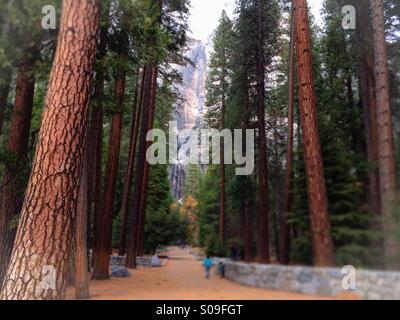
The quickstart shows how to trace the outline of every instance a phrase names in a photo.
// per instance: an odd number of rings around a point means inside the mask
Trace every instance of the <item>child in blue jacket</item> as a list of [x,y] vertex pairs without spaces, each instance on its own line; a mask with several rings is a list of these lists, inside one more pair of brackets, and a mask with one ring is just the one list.
[[206,278],[208,279],[210,276],[210,270],[213,264],[212,259],[211,260],[210,256],[208,256],[204,259],[203,264],[204,268],[205,266],[205,270]]

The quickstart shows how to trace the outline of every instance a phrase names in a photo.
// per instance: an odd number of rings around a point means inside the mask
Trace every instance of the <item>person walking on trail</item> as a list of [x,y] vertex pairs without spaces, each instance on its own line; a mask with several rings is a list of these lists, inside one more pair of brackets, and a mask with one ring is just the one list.
[[210,278],[210,270],[213,264],[212,259],[211,260],[210,256],[208,256],[204,259],[203,264],[204,268],[205,266],[205,274],[207,279]]
[[151,260],[151,265],[154,269],[154,267],[159,267],[161,266],[160,261],[158,255],[154,254]]

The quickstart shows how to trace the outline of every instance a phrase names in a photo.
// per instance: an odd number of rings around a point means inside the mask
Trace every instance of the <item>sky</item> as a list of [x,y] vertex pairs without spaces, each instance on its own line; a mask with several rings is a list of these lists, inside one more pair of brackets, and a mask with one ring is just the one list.
[[[236,0],[191,0],[191,13],[189,22],[192,33],[191,36],[196,39],[202,41],[206,44],[208,41],[210,36],[217,26],[222,11],[224,8],[231,18],[235,1]],[[317,22],[320,15],[319,11],[320,11],[323,0],[308,0],[309,6],[311,7],[313,14]]]

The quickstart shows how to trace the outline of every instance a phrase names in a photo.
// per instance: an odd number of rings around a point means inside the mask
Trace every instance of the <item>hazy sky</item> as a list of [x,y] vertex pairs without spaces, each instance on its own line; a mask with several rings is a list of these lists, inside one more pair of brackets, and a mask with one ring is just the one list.
[[[192,36],[196,39],[201,40],[206,43],[208,38],[212,33],[215,28],[217,27],[219,18],[223,9],[227,11],[228,15],[232,17],[232,12],[235,0],[191,0],[191,6],[190,27],[192,31]],[[307,0],[312,9],[314,16],[318,19],[319,13],[321,6],[323,0]]]

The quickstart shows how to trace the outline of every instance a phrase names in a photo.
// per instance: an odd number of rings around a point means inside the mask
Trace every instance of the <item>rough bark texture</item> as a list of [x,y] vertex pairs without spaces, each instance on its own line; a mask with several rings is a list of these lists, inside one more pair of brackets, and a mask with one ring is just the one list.
[[94,261],[92,277],[94,279],[109,279],[109,270],[110,256],[112,252],[112,232],[114,211],[114,207],[117,177],[118,173],[119,159],[121,139],[122,123],[122,108],[125,90],[126,75],[121,73],[117,77],[115,87],[116,111],[112,118],[109,143],[107,168],[104,192],[104,204],[98,220],[98,233],[96,237],[96,245],[94,255]]
[[139,122],[141,114],[142,100],[143,91],[142,91],[144,79],[144,72],[143,74],[140,86],[140,90],[137,88],[139,96],[135,104],[137,109],[133,113],[132,126],[131,131],[129,153],[128,163],[127,170],[125,177],[123,197],[121,208],[121,226],[119,244],[119,255],[121,256],[125,255],[126,251],[126,243],[127,237],[128,221],[129,199],[132,187],[132,181],[134,168],[135,158],[137,146],[137,141],[139,129]]
[[288,90],[289,88],[288,101],[288,125],[287,140],[286,163],[285,183],[284,192],[284,206],[283,219],[281,227],[280,263],[287,265],[290,260],[290,225],[288,220],[291,210],[291,197],[293,173],[292,167],[293,161],[293,141],[294,107],[294,76],[295,44],[295,34],[293,8],[292,4],[291,23],[291,34],[290,38],[289,61]]
[[374,47],[376,90],[378,141],[379,171],[379,175],[381,202],[381,206],[383,221],[384,247],[385,263],[388,269],[400,267],[399,250],[400,246],[396,238],[396,224],[394,218],[394,211],[396,204],[396,178],[392,118],[390,103],[389,76],[387,54],[387,48],[385,34],[385,30],[384,9],[382,0],[371,0]]
[[257,38],[257,83],[256,87],[257,91],[258,117],[258,135],[259,157],[258,165],[259,167],[259,186],[258,190],[259,206],[259,219],[258,240],[257,244],[258,250],[258,261],[261,263],[269,263],[270,259],[269,240],[269,225],[268,192],[268,176],[266,139],[265,118],[265,55],[264,48],[265,44],[263,31],[262,29],[264,16],[263,15],[265,3],[261,0],[257,0],[257,23],[258,27]]
[[32,113],[35,82],[30,73],[36,56],[32,57],[28,54],[23,58],[18,71],[16,82],[15,102],[12,114],[10,129],[7,145],[7,151],[12,158],[12,162],[6,169],[2,183],[0,202],[0,284],[3,281],[9,262],[16,232],[15,224],[21,209],[27,178],[21,176],[27,162],[26,158],[28,153],[29,137]]
[[82,170],[81,181],[78,199],[76,223],[75,230],[75,272],[75,291],[77,299],[89,299],[89,280],[88,259],[87,246],[88,204],[88,158],[89,154],[88,143],[86,143],[84,154],[83,166]]
[[99,20],[99,2],[95,0],[78,1],[74,0],[64,0],[56,54],[52,69],[35,159],[22,210],[14,248],[0,298],[5,299],[60,299],[65,297],[67,265],[72,238],[72,227],[74,223],[81,175],[84,136],[86,129],[88,104],[94,67]]
[[307,181],[308,201],[310,213],[311,227],[313,241],[314,263],[317,266],[331,266],[335,264],[333,241],[331,234],[331,227],[328,212],[327,196],[320,145],[317,114],[317,104],[314,86],[314,81],[312,65],[311,39],[309,25],[307,0],[294,0],[296,39],[298,66],[299,98],[300,104],[300,114],[306,169]]

